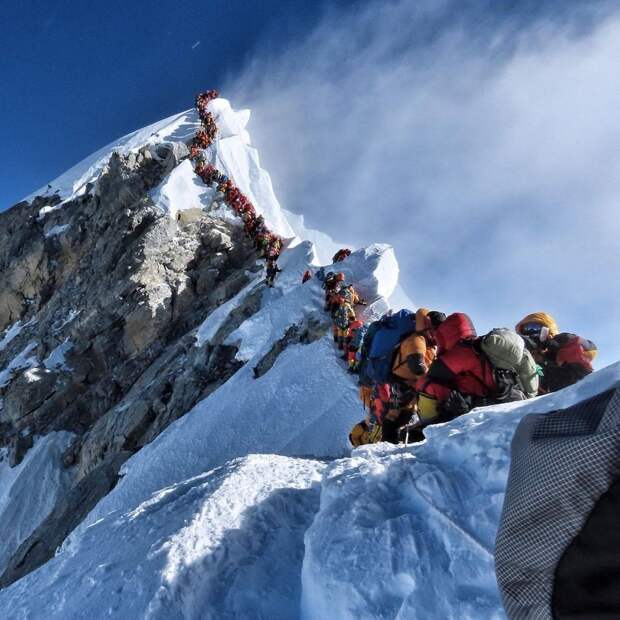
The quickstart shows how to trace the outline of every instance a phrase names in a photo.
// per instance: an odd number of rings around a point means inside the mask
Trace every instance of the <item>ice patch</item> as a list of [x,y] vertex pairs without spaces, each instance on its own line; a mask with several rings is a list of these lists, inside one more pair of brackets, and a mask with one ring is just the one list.
[[246,297],[252,292],[262,279],[261,275],[254,277],[243,289],[232,298],[211,312],[207,318],[200,326],[197,332],[196,339],[196,346],[203,346],[206,342],[211,341],[228,318],[231,312],[242,304]]
[[34,318],[24,324],[20,321],[18,321],[10,327],[6,329],[0,342],[0,352],[4,350],[9,344],[13,340],[20,334],[23,329],[35,324],[37,322]]
[[71,309],[65,318],[60,321],[61,322],[56,321],[53,326],[53,331],[55,334],[58,333],[64,329],[64,327],[71,323],[80,313],[82,311]]
[[62,208],[67,201],[64,201],[54,206],[47,206],[43,207],[39,210],[37,220],[42,221],[46,215]]
[[41,369],[35,366],[27,369],[24,373],[24,377],[28,383],[32,383],[41,380]]
[[185,160],[171,172],[164,182],[151,193],[151,197],[156,206],[169,215],[175,221],[180,211],[194,210],[199,213],[206,207],[210,206],[216,193],[215,189],[206,186],[194,172],[192,164],[189,160]]
[[66,365],[66,354],[73,348],[73,344],[67,339],[51,351],[47,358],[43,361],[43,365],[49,370],[62,370],[69,371],[72,369]]
[[61,234],[69,228],[69,225],[55,225],[47,232],[45,234],[45,238],[49,238],[60,235]]
[[5,369],[0,372],[0,388],[4,388],[9,384],[16,373],[27,368],[30,368],[37,365],[37,360],[36,356],[30,356],[30,354],[37,346],[37,342],[31,341],[5,368]]

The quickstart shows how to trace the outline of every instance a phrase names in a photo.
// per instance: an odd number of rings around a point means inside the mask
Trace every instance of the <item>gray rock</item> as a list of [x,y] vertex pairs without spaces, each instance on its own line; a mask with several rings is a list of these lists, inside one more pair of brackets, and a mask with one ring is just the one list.
[[[249,281],[247,273],[256,268],[257,253],[243,234],[242,227],[206,213],[180,226],[154,205],[149,194],[188,153],[184,144],[164,144],[145,147],[126,157],[114,153],[97,181],[84,195],[39,218],[41,207],[58,205],[60,198],[54,195],[19,204],[0,215],[0,332],[21,320],[22,330],[0,353],[0,372],[33,341],[37,366],[27,374],[18,369],[0,389],[0,447],[8,447],[11,465],[19,463],[31,445],[32,437],[60,430],[72,431],[77,437],[62,458],[65,467],[76,467],[76,487],[60,501],[51,517],[21,546],[1,580],[5,585],[46,561],[84,515],[114,484],[119,463],[150,441],[234,374],[242,364],[235,360],[236,348],[222,345],[226,335],[259,309],[262,289],[258,288],[230,316],[211,343],[195,347],[195,331],[212,310],[238,293]],[[42,361],[59,345],[70,342],[63,363],[46,369]],[[67,227],[61,236],[45,237],[44,232],[61,225]]]
[[268,353],[265,355],[253,369],[254,377],[258,378],[264,375],[272,368],[280,354],[289,346],[293,344],[309,344],[323,337],[329,329],[329,324],[324,317],[311,317],[305,325],[295,325],[290,326],[282,338],[275,342]]
[[29,371],[28,375],[21,373],[9,385],[3,400],[2,420],[12,423],[18,431],[28,423],[23,420],[30,414],[35,411],[55,392],[56,382],[56,377],[54,373],[48,371],[44,368],[39,367]]
[[25,435],[21,433],[18,433],[11,438],[9,446],[9,463],[10,467],[14,467],[20,463],[29,449],[33,447],[33,439],[32,435]]

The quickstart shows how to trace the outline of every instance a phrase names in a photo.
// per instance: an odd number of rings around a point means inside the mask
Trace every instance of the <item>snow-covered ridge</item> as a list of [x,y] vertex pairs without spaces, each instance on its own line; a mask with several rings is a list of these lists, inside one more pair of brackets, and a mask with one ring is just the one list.
[[[303,535],[317,509],[319,473],[326,465],[320,460],[348,454],[347,431],[360,415],[355,382],[345,371],[333,351],[328,322],[323,311],[323,292],[317,280],[301,285],[301,273],[319,262],[317,255],[330,256],[335,245],[329,238],[316,232],[312,238],[324,244],[319,248],[303,238],[306,233],[302,218],[291,217],[296,227],[290,226],[245,129],[249,113],[233,111],[224,99],[212,102],[219,129],[218,139],[206,153],[246,193],[272,228],[291,242],[279,262],[282,271],[273,290],[262,290],[261,275],[251,277],[244,290],[207,317],[196,333],[196,345],[208,348],[231,313],[239,310],[248,297],[258,298],[260,307],[228,334],[222,344],[236,348],[238,362],[245,364],[223,385],[126,462],[119,485],[103,499],[65,543],[59,557],[72,572],[84,556],[86,538],[102,536],[97,524],[115,523],[120,516],[136,523],[136,536],[143,537],[142,517],[154,494],[167,495],[166,487],[187,488],[186,481],[220,466],[232,471],[226,464],[232,459],[255,453],[264,453],[265,470],[273,469],[278,459],[273,454],[290,458],[291,467],[299,471],[301,490],[311,489],[311,501],[302,500],[298,525],[290,521],[286,507],[281,526],[298,528],[293,554],[297,566],[279,564],[280,574],[288,573],[290,585],[265,603],[275,609],[293,608],[298,614]],[[112,149],[124,155],[141,149],[145,141],[156,148],[159,141],[185,142],[194,132],[198,123],[193,113],[186,113],[132,134],[103,149],[52,183],[51,193],[57,191],[65,204],[91,188],[97,192],[97,181],[109,162]],[[382,314],[389,307],[386,299],[396,286],[398,269],[392,248],[378,244],[354,253],[346,264],[338,265],[371,303],[366,310],[368,318]],[[214,192],[198,181],[188,160],[177,166],[150,194],[152,202],[170,216],[171,228],[184,226],[184,212],[210,210],[211,216],[223,210],[213,210]],[[34,342],[28,341],[24,349],[2,370],[8,381],[34,364],[48,370],[72,371],[66,360],[73,347],[72,339],[55,335],[56,346],[38,361]],[[57,576],[55,560],[0,593],[0,605],[16,605],[11,612],[35,616],[41,608],[56,610],[46,617],[69,617],[79,614],[71,594],[63,604],[28,607],[37,597],[28,602],[15,600],[10,592],[31,580],[41,586],[49,577],[41,577],[48,568]],[[72,233],[62,218],[62,204],[39,215],[43,219],[53,212],[54,225],[49,224],[47,239]],[[312,339],[283,345],[281,352],[272,353],[287,334],[312,329]],[[149,585],[145,583],[142,614],[158,608]],[[122,594],[114,611],[124,614],[135,604],[127,599],[129,589]],[[24,328],[18,323],[1,337],[7,347]],[[254,369],[272,355],[264,375],[256,378]],[[262,492],[269,496],[274,485],[267,475],[260,475],[266,486]],[[140,561],[140,552],[128,543],[120,552],[131,552]],[[122,418],[132,405],[130,400],[116,410]],[[63,471],[58,458],[50,465],[59,476]],[[144,553],[153,554],[152,541],[144,539]],[[180,523],[192,518],[177,506]],[[145,578],[150,585],[158,583],[154,572]],[[97,577],[85,583],[86,590],[96,587]],[[244,511],[260,497],[248,496]],[[13,548],[31,533],[23,530]],[[227,537],[228,524],[215,529]],[[104,551],[106,546],[97,544],[88,551]],[[42,512],[32,526],[37,527],[46,514]],[[177,573],[184,574],[191,568],[180,566]],[[162,609],[152,616],[169,617]],[[287,488],[284,498],[297,496]],[[191,618],[191,605],[183,612]],[[308,454],[314,457],[303,465]]]
[[[261,291],[260,277],[251,279],[245,289],[206,319],[197,333],[197,345],[204,345],[213,339],[224,321],[259,287],[262,307],[227,336],[225,344],[234,345],[244,366],[227,382],[126,463],[120,483],[93,511],[66,542],[59,557],[0,594],[0,610],[3,604],[17,605],[11,613],[25,610],[34,600],[17,602],[10,593],[32,579],[41,586],[48,578],[39,579],[49,568],[55,576],[58,559],[73,571],[83,552],[106,552],[101,529],[121,517],[136,525],[137,536],[143,536],[142,520],[153,503],[152,494],[167,496],[166,487],[188,488],[185,481],[222,466],[232,459],[256,452],[264,453],[265,471],[275,471],[279,457],[269,456],[275,454],[297,457],[331,458],[347,454],[347,430],[360,417],[355,382],[345,371],[334,354],[323,309],[323,293],[318,280],[301,286],[301,274],[317,262],[317,248],[299,236],[306,232],[299,217],[293,231],[275,196],[268,174],[260,168],[258,156],[245,129],[249,114],[234,112],[226,101],[212,102],[220,131],[208,154],[220,169],[229,174],[277,232],[293,241],[279,261],[282,271],[273,290]],[[387,299],[397,283],[397,264],[391,247],[377,244],[353,254],[341,267],[369,301],[369,317],[380,315],[388,308]],[[298,610],[303,535],[318,507],[318,483],[324,462],[292,459],[289,464],[298,472],[300,489],[313,490],[300,506],[294,555],[297,569],[289,562],[279,565],[280,574],[287,573],[292,586],[287,585],[278,602],[268,598],[267,605]],[[213,191],[202,186],[187,160],[177,167],[151,194],[152,201],[175,221],[181,211],[212,209]],[[140,148],[144,139],[155,145],[161,140],[186,140],[198,125],[192,112],[134,133],[108,147],[125,154]],[[111,153],[104,149],[51,184],[67,202],[96,182]],[[253,370],[292,326],[302,329],[312,323],[319,332],[313,343],[289,345],[278,355],[268,373],[256,380]],[[164,614],[164,607],[157,613],[160,597],[144,584],[145,597],[135,602],[127,600],[128,589],[121,596],[116,609],[126,613],[140,602],[147,604],[139,613]],[[65,367],[65,356],[73,345],[65,339],[42,362],[45,367]],[[68,617],[79,613],[69,598],[47,616]],[[31,343],[6,371],[19,371],[30,363]],[[257,484],[258,492],[270,497],[276,484],[263,472],[264,488]],[[129,552],[140,562],[140,552],[129,544],[117,549],[122,554]],[[315,235],[327,245],[319,250],[327,256],[335,246],[327,237]],[[175,506],[181,524],[188,520],[187,507]],[[2,338],[8,344],[20,331],[18,324]],[[221,523],[213,530],[227,536],[230,523]],[[292,509],[287,502],[282,526],[293,527],[287,513]],[[144,552],[151,557],[153,541],[144,538]],[[296,497],[289,482],[283,497]],[[248,495],[246,509],[260,499]],[[156,585],[155,573],[149,573],[146,582]],[[84,584],[87,590],[96,587],[96,578]],[[170,567],[165,569],[166,580],[173,581]],[[185,573],[189,568],[180,566],[172,572]],[[209,551],[198,552],[197,563]],[[250,460],[246,470],[260,461]],[[52,230],[62,234],[62,224]],[[197,536],[205,536],[200,525]],[[291,587],[299,593],[291,598]],[[35,616],[39,607],[29,608]],[[191,617],[191,606],[184,611]]]
[[[285,238],[294,238],[296,234],[284,215],[273,190],[269,175],[261,168],[258,153],[252,145],[246,127],[250,117],[249,110],[235,111],[226,99],[217,99],[208,105],[218,124],[218,138],[205,154],[208,161],[233,179],[256,206],[274,232]],[[41,188],[25,199],[32,200],[35,196],[57,194],[64,203],[83,195],[98,179],[113,152],[125,155],[136,151],[146,145],[156,145],[163,142],[187,142],[200,126],[196,110],[189,110],[153,124],[114,141],[76,165],[45,187]],[[175,218],[179,211],[210,207],[213,197],[213,191],[201,184],[188,161],[175,169],[164,183],[152,193],[155,204]],[[57,209],[58,207],[46,207],[42,215]],[[55,230],[53,235],[62,231]]]
[[[252,144],[247,128],[250,117],[250,110],[234,110],[227,99],[219,98],[208,104],[218,126],[217,140],[205,152],[207,161],[232,178],[255,206],[258,213],[263,215],[271,230],[289,241],[291,247],[304,240],[312,242],[315,255],[312,265],[327,265],[338,248],[343,246],[325,234],[307,227],[303,216],[283,209],[275,194],[269,174],[261,168],[258,151]],[[82,195],[90,184],[94,184],[104,169],[113,151],[125,156],[147,145],[156,145],[163,142],[187,142],[201,125],[196,110],[188,110],[131,133],[109,144],[84,160],[50,183],[50,187],[41,188],[26,199],[30,200],[37,195],[48,195],[57,193],[64,203]],[[198,213],[214,207],[215,192],[213,188],[206,187],[195,174],[190,161],[185,161],[174,169],[165,181],[153,191],[151,196],[156,206],[176,220],[182,212]],[[396,307],[414,306],[397,282],[398,267],[394,258],[391,266],[385,268],[385,282],[380,293],[388,299],[393,293]],[[41,208],[41,217],[52,211],[62,207],[62,203],[58,206]],[[61,226],[49,230],[48,235],[61,234],[65,229]],[[233,214],[224,210],[219,213],[234,220]]]
[[[45,186],[40,188],[24,199],[30,201],[36,196],[50,195],[55,193],[64,201],[68,201],[84,194],[88,185],[95,182],[105,167],[112,153],[116,152],[123,155],[133,152],[146,145],[152,145],[167,141],[185,141],[189,139],[198,125],[197,115],[193,109],[174,115],[115,140],[97,151],[74,166]],[[56,207],[47,207],[48,211]]]
[[[344,369],[333,349],[327,323],[324,337],[310,344],[296,344],[285,349],[266,376],[254,379],[254,368],[291,325],[304,325],[310,320],[324,320],[322,287],[316,279],[302,286],[300,277],[314,258],[311,245],[305,242],[285,252],[281,259],[282,273],[274,289],[263,292],[262,308],[242,323],[225,341],[238,347],[237,357],[246,364],[222,386],[126,463],[124,476],[113,492],[104,498],[81,526],[79,532],[105,515],[120,510],[132,509],[158,489],[223,464],[230,459],[252,453],[271,453],[292,456],[336,457],[348,452],[348,429],[361,417],[355,379]],[[387,301],[377,293],[384,285],[379,277],[385,271],[384,264],[393,265],[393,253],[390,247],[377,245],[353,254],[347,272],[373,302],[366,311],[380,316],[387,308]],[[198,344],[215,335],[224,315],[216,310],[198,330]],[[229,312],[260,285],[253,281],[225,308]]]
[[[255,379],[253,368],[292,325],[324,320],[322,288],[316,279],[302,286],[299,277],[315,258],[311,243],[304,242],[287,251],[281,260],[283,271],[273,290],[262,291],[262,307],[228,336],[227,341],[237,345],[239,358],[247,362],[232,378],[127,462],[120,482],[68,539],[60,553],[43,567],[0,592],[0,610],[35,617],[42,608],[48,618],[79,617],[90,604],[120,617],[225,617],[260,607],[266,617],[297,617],[300,612],[303,536],[318,509],[320,475],[326,466],[322,459],[347,455],[347,430],[360,416],[355,382],[336,357],[329,333],[308,344],[295,344],[285,348],[265,375]],[[368,311],[382,313],[388,306],[378,290],[389,291],[392,282],[383,283],[380,278],[394,261],[391,247],[377,245],[353,254],[346,271],[374,303]],[[198,338],[213,338],[219,319],[214,313],[197,333]],[[259,284],[251,280],[246,291],[230,302],[230,310]],[[97,594],[101,580],[118,595]],[[229,460],[254,453],[264,453],[263,457],[249,457],[237,463]],[[253,586],[264,592],[259,602],[250,594]],[[50,592],[59,592],[61,581],[63,594],[50,600]]]

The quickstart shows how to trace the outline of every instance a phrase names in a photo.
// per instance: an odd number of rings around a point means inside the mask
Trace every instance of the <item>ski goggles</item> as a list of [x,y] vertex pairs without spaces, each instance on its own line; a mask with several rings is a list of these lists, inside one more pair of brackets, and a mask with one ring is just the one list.
[[538,338],[541,342],[546,340],[549,335],[549,328],[539,323],[534,322],[530,322],[524,324],[519,327],[519,333],[525,336]]

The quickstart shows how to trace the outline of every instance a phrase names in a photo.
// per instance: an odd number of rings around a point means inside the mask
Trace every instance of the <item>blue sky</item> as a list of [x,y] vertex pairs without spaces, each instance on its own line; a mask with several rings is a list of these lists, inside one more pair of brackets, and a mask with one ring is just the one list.
[[[2,127],[0,146],[0,210],[8,207],[108,142],[137,128],[192,106],[194,92],[209,87],[221,87],[227,76],[239,71],[261,42],[261,49],[284,49],[288,42],[297,40],[316,24],[324,6],[322,0],[156,0],[107,0],[103,2],[87,2],[80,0],[11,0],[0,7],[0,116]],[[355,4],[329,1],[330,6]]]
[[191,106],[195,91],[216,86],[237,106],[253,109],[250,131],[283,205],[306,216],[307,223],[356,246],[380,240],[394,244],[401,267],[401,281],[414,302],[446,311],[469,311],[481,332],[500,325],[512,325],[526,312],[543,309],[554,313],[562,329],[593,338],[601,350],[601,365],[619,358],[620,284],[616,271],[620,258],[618,203],[620,196],[620,84],[616,75],[620,51],[620,8],[615,1],[517,0],[246,1],[158,2],[112,0],[105,2],[5,2],[0,23],[0,112],[3,128],[0,144],[0,208],[7,207],[106,143],[126,133]]

